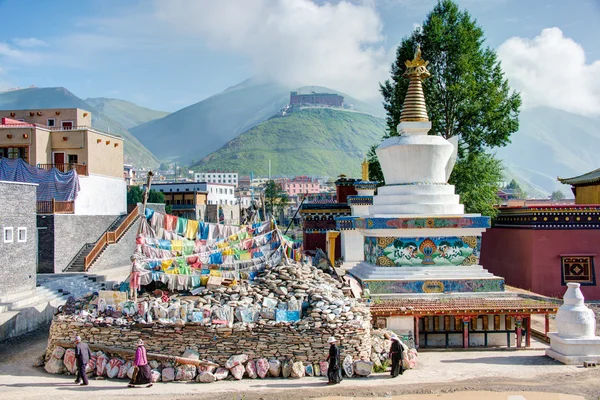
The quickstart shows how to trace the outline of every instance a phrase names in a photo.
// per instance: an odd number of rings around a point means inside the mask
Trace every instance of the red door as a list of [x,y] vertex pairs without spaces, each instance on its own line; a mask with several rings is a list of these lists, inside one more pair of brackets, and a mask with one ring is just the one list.
[[62,124],[62,128],[65,129],[72,129],[73,125],[73,122],[71,121],[63,121]]
[[53,156],[53,163],[56,169],[57,168],[60,172],[65,172],[65,164],[64,166],[65,160],[65,154],[61,152],[59,153],[54,153]]

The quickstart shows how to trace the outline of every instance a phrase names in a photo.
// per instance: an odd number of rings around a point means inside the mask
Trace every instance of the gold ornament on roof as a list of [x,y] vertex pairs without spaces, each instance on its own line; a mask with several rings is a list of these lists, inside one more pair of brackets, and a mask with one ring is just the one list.
[[413,60],[405,61],[406,70],[402,76],[410,79],[409,84],[400,119],[401,122],[425,122],[429,121],[426,106],[425,99],[422,87],[422,80],[431,76],[430,72],[426,69],[429,62],[424,60],[421,55],[421,50],[418,45]]
[[366,158],[365,158],[362,164],[362,181],[368,181],[369,179],[369,164]]

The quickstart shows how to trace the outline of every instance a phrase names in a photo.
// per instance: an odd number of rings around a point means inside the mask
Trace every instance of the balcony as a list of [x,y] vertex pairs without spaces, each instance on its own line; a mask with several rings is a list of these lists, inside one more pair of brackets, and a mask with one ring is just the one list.
[[58,169],[61,172],[65,173],[74,170],[80,175],[87,176],[88,172],[87,165],[79,164],[74,164],[60,163],[58,164],[37,164],[37,167],[48,171],[54,168]]
[[196,208],[194,204],[174,204],[176,205],[171,204],[172,209],[175,210],[195,210],[195,208]]
[[74,214],[75,202],[73,201],[56,201],[54,198],[50,201],[37,201],[37,214]]

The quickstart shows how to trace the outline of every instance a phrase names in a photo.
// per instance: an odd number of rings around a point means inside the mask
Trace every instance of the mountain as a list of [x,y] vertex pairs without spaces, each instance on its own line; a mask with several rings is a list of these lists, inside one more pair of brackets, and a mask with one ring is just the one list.
[[[249,79],[222,92],[164,117],[130,129],[132,133],[149,149],[161,159],[176,159],[183,162],[200,159],[215,151],[242,133],[271,117],[289,103],[290,90],[299,90],[275,83]],[[383,108],[378,108],[355,99],[340,92],[345,98],[345,103],[352,104],[356,110],[383,116]],[[314,91],[319,92],[340,93],[327,88],[317,86],[300,88],[302,92]]]
[[218,150],[193,165],[193,170],[222,169],[233,170],[241,174],[248,174],[252,171],[259,176],[268,176],[268,160],[271,160],[271,168],[273,176],[311,175],[337,177],[340,173],[356,177],[360,176],[362,162],[370,146],[381,141],[386,129],[385,120],[369,114],[330,108],[307,108],[301,110],[277,115],[243,133]]
[[133,103],[124,100],[109,98],[104,98],[90,98],[83,100],[89,104],[96,110],[106,115],[125,129],[129,129],[142,124],[153,120],[162,118],[169,114],[169,112],[159,111],[143,107]]
[[569,185],[564,185],[557,181],[557,177],[573,177],[590,171],[600,167],[600,160],[597,153],[600,148],[600,120],[586,117],[555,109],[543,107],[532,108],[521,111],[519,131],[511,135],[512,143],[505,147],[498,150],[497,156],[504,161],[506,173],[529,187],[525,189],[531,196],[537,187],[549,195],[553,190],[560,190],[569,197],[573,196]]
[[127,129],[111,118],[76,96],[65,88],[61,87],[53,87],[51,88],[30,88],[0,93],[0,109],[29,109],[52,108],[78,108],[88,110],[92,112],[92,126],[98,130],[120,136],[124,139],[124,158],[125,163],[130,163],[140,167],[153,167],[159,164],[156,157],[133,136]]

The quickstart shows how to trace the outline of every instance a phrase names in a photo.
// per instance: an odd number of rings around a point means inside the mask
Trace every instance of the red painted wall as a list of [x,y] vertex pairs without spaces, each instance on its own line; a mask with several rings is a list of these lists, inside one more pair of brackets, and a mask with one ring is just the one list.
[[[327,254],[327,250],[328,252],[326,241],[327,243],[326,234],[324,233],[309,233],[303,232],[303,250],[315,250],[319,248]],[[336,260],[341,257],[341,235],[336,238],[335,257]]]
[[566,290],[566,286],[562,286],[560,254],[598,254],[594,259],[596,278],[596,286],[580,286],[586,300],[600,300],[600,271],[598,266],[600,262],[600,230],[591,229],[571,230],[542,230],[507,228],[491,228],[484,233],[482,238],[481,261],[483,267],[496,275],[504,277],[507,284],[548,296],[561,298]]
[[346,186],[338,185],[336,187],[337,201],[340,203],[347,203],[347,196],[350,196],[357,195],[357,190],[353,187],[355,186]]

